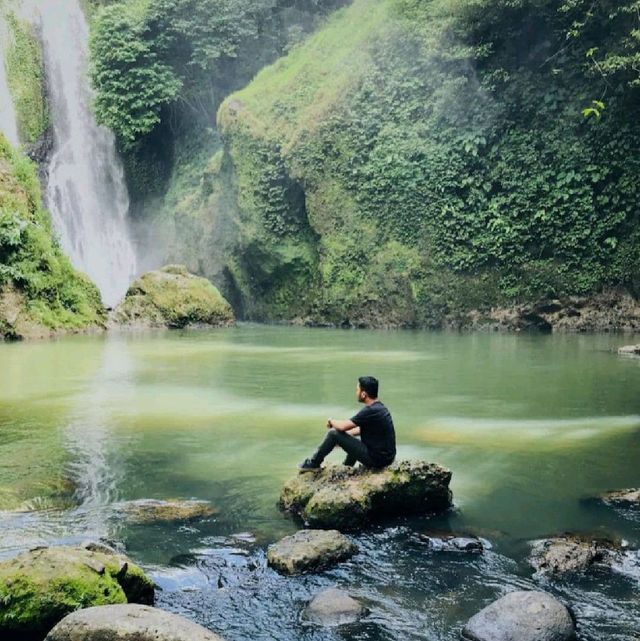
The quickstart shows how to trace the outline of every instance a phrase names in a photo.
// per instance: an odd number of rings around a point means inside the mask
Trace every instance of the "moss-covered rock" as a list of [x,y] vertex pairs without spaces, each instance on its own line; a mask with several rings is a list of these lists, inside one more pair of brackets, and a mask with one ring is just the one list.
[[75,270],[54,240],[49,216],[42,206],[38,180],[35,165],[19,152],[12,148],[0,133],[0,338],[13,339],[43,337],[58,333],[103,328],[106,318],[99,292],[86,276]]
[[342,466],[330,466],[319,471],[300,474],[289,480],[283,487],[280,498],[280,504],[283,509],[299,516],[307,523],[314,527],[334,527],[340,529],[352,529],[360,527],[371,521],[395,515],[424,514],[447,510],[452,506],[452,496],[449,486],[452,472],[438,465],[419,461],[402,461],[382,470],[355,469]]
[[280,541],[269,546],[267,553],[267,560],[269,565],[281,573],[290,575],[325,569],[354,555],[358,550],[357,546],[347,537],[336,530],[301,530],[290,536],[285,537]]
[[169,265],[159,270],[148,272],[136,280],[130,287],[123,301],[113,314],[113,321],[118,324],[142,327],[154,327],[181,328],[197,326],[227,326],[234,323],[234,315],[230,305],[213,285],[206,279],[190,274],[183,265]]
[[81,548],[53,547],[31,550],[0,564],[0,637],[14,639],[41,639],[57,622],[73,611],[91,606],[132,602],[152,605],[154,597],[154,584],[141,569],[124,556],[114,553],[97,552]]

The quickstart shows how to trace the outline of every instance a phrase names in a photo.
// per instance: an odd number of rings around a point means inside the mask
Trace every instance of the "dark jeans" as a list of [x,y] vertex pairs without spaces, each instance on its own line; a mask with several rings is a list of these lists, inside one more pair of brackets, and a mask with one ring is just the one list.
[[347,454],[344,464],[350,466],[354,466],[357,460],[367,467],[380,467],[374,463],[369,453],[367,448],[359,439],[344,432],[339,431],[332,428],[327,431],[327,436],[319,447],[317,451],[311,459],[314,464],[319,466],[327,455],[329,455],[336,446],[340,446]]

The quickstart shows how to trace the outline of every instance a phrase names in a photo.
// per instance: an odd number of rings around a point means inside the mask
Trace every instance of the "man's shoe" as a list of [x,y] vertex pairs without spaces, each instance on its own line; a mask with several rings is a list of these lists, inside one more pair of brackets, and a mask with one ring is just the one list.
[[299,464],[298,467],[299,473],[312,472],[318,471],[322,468],[318,465],[313,463],[311,459],[305,459],[304,463]]

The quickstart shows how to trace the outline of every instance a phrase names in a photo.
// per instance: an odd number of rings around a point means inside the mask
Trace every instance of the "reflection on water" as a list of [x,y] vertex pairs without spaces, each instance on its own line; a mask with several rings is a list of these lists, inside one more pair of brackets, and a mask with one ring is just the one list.
[[[0,346],[0,509],[0,556],[9,556],[29,546],[105,537],[124,542],[131,556],[147,566],[163,589],[159,605],[184,613],[225,634],[228,640],[425,639],[449,641],[470,614],[508,589],[537,586],[525,562],[530,539],[566,531],[592,532],[627,540],[631,548],[640,547],[640,519],[634,514],[582,500],[606,489],[639,485],[640,405],[640,359],[618,359],[613,351],[621,342],[614,336],[516,336],[432,334],[416,332],[349,332],[249,326],[211,332],[78,337],[47,343]],[[282,482],[319,441],[326,418],[353,415],[355,377],[369,372],[382,380],[382,397],[393,412],[400,441],[399,456],[435,460],[452,467],[456,511],[436,524],[417,520],[358,536],[362,553],[340,568],[313,576],[283,579],[265,567],[265,545],[296,528],[274,505]],[[634,640],[640,612],[638,556],[628,555],[613,574],[544,585],[577,610],[581,639]],[[302,605],[320,586],[343,585],[367,602],[372,614],[358,625],[326,632],[301,625],[298,615]],[[175,497],[210,500],[218,509],[217,516],[187,525],[125,525],[113,505],[128,499]],[[436,525],[440,529],[477,533],[493,542],[491,552],[473,558],[431,553],[414,533]]]

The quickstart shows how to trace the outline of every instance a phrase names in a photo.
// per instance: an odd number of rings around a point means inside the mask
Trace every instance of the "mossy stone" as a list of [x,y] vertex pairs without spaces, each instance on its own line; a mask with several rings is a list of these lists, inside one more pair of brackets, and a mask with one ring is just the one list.
[[318,472],[301,474],[289,480],[283,487],[280,498],[281,508],[300,517],[312,527],[332,527],[341,530],[356,529],[372,521],[395,515],[420,514],[445,511],[452,506],[452,496],[449,486],[452,472],[442,466],[422,461],[402,461],[381,470],[355,469],[342,466],[329,466]]
[[69,547],[53,547],[31,550],[0,564],[0,637],[15,639],[40,639],[60,620],[73,611],[91,606],[132,602],[152,604],[154,597],[154,584],[141,569],[124,556]]
[[114,312],[113,321],[118,324],[143,327],[154,327],[181,328],[197,326],[227,326],[234,323],[234,315],[230,305],[211,282],[206,279],[189,273],[185,267],[180,265],[169,265],[159,270],[151,271],[138,278],[130,287],[123,302]]

